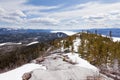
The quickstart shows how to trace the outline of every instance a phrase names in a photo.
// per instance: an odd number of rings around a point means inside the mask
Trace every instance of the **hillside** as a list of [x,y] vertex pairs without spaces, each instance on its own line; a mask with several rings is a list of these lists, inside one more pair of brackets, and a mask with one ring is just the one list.
[[27,44],[31,42],[36,41],[42,42],[51,41],[55,39],[60,38],[66,37],[68,36],[64,33],[60,32],[55,33],[51,33],[50,30],[41,30],[27,29],[23,30],[25,29],[19,29],[17,30],[4,28],[0,28],[0,43],[12,42],[13,43],[20,43]]
[[[112,63],[114,59],[118,59],[116,60],[120,61],[119,56],[120,58],[120,53],[119,55],[120,50],[119,49],[120,43],[119,41],[115,41],[115,39],[112,39],[112,37],[97,35],[98,34],[84,33],[79,33],[74,35],[73,35],[66,38],[62,40],[55,40],[53,44],[57,47],[59,48],[61,47],[66,51],[78,52],[82,58],[83,58],[89,61],[93,64],[97,65],[98,66],[102,64],[103,63],[108,63],[103,61],[107,61],[111,63]],[[78,47],[77,51],[76,49],[77,48],[73,45],[77,45]],[[98,61],[99,60],[101,61]]]
[[119,76],[118,78],[115,76],[120,75],[120,53],[119,55],[120,51],[120,43],[117,38],[106,36],[103,36],[99,34],[87,33],[85,32],[81,33],[83,32],[76,34],[68,37],[62,40],[55,40],[53,44],[58,48],[60,48],[62,52],[68,52],[79,53],[80,57],[88,61],[92,64],[99,68],[101,73],[103,73],[112,78],[116,80],[118,79],[119,80]]
[[12,30],[8,30],[4,29],[0,32],[5,32],[9,31],[9,33],[0,33],[0,38],[1,36],[0,41],[2,41],[3,42],[4,40],[4,43],[0,43],[0,73],[3,72],[10,70],[27,63],[36,58],[40,56],[44,56],[49,54],[45,54],[47,50],[51,47],[53,46],[49,43],[52,41],[56,39],[64,38],[68,36],[67,35],[63,33],[55,33],[41,32],[37,31],[39,32],[32,32],[34,33],[29,32],[25,32],[22,30],[23,33],[19,32],[21,31],[16,32],[15,30],[15,32]]
[[[119,55],[120,49],[120,42],[118,41],[113,41],[114,39],[110,38],[112,37],[98,35],[98,34],[87,33],[85,32],[81,32],[65,38],[62,38],[56,39],[52,41],[44,43],[38,43],[32,44],[29,46],[21,47],[18,51],[18,48],[17,47],[17,51],[11,52],[13,53],[8,60],[8,57],[1,59],[1,62],[5,61],[5,63],[2,63],[1,68],[5,69],[5,64],[7,67],[9,63],[9,67],[6,68],[10,68],[12,63],[17,65],[15,66],[19,65],[19,66],[27,63],[33,61],[31,62],[36,63],[45,67],[46,69],[41,71],[41,69],[31,70],[29,71],[32,71],[31,75],[35,75],[29,80],[34,80],[41,79],[46,80],[47,77],[50,77],[50,80],[58,80],[58,78],[61,80],[75,79],[76,80],[86,79],[89,76],[93,78],[96,76],[97,80],[100,77],[105,79],[106,77],[101,76],[97,75],[95,75],[94,76],[94,70],[98,72],[98,73],[95,73],[95,74],[101,74],[107,75],[107,79],[110,77],[111,78],[116,80],[117,79],[119,80],[119,78],[113,76],[119,75],[120,71],[120,53]],[[56,77],[53,78],[53,77],[56,73]],[[16,60],[16,62],[14,63],[14,60]],[[85,73],[88,71],[89,71],[87,74]],[[37,74],[41,74],[42,75],[37,75]],[[64,74],[64,75],[61,74],[65,73]],[[77,69],[77,74],[76,72]],[[100,69],[100,73],[99,72],[99,71]]]

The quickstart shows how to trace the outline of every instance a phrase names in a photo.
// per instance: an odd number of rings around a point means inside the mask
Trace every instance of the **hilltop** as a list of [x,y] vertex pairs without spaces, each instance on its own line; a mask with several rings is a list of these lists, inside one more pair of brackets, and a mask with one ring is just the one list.
[[[33,69],[25,72],[29,72],[30,71],[29,75],[31,75],[31,76],[30,80],[34,80],[41,79],[45,80],[48,76],[52,80],[58,80],[58,77],[60,80],[73,79],[78,80],[83,79],[87,79],[88,77],[92,78],[96,78],[101,80],[104,79],[111,79],[109,80],[117,79],[119,80],[119,77],[115,77],[120,74],[120,53],[119,55],[120,49],[120,42],[118,41],[114,41],[113,42],[114,38],[91,33],[81,32],[64,38],[55,39],[55,40],[45,43],[37,43],[29,45],[28,46],[13,52],[19,54],[18,52],[20,51],[20,55],[22,53],[21,57],[18,57],[18,63],[16,64],[23,62],[24,64],[30,62],[34,63],[34,65],[40,65],[40,68],[36,67],[34,71]],[[90,71],[86,74],[84,74],[88,71]],[[66,73],[63,75],[61,74]],[[57,75],[56,76],[56,77],[53,76]],[[42,74],[40,75],[37,74]],[[76,71],[77,69],[77,73]],[[104,77],[103,75],[104,73]]]

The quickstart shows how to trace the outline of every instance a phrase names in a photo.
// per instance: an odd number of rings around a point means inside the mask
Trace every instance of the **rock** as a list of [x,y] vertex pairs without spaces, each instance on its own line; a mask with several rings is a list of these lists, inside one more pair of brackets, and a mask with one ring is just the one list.
[[29,80],[31,77],[31,72],[27,72],[29,73],[24,73],[22,77],[22,80]]
[[36,59],[35,59],[37,64],[43,61],[44,61],[45,58],[41,57],[40,57]]
[[31,63],[37,63],[36,60],[32,60]]
[[[96,76],[100,76],[99,75],[99,71],[94,70],[90,68],[83,67],[77,66],[78,65],[77,64],[72,62],[68,57],[67,55],[51,54],[51,55],[46,57],[44,61],[39,64],[41,64],[46,66],[47,68],[46,70],[38,69],[34,70],[31,75],[32,77],[28,80],[86,80],[87,78],[87,76],[93,76],[94,77],[98,79],[96,79],[94,80],[99,80],[99,78],[97,77]],[[76,64],[76,65],[72,65],[75,64]],[[64,60],[66,61],[63,61]]]
[[[97,74],[92,71],[92,70],[80,67],[74,66],[70,66],[71,68],[62,69],[58,69],[54,70],[56,69],[52,70],[51,69],[49,70],[39,70],[41,69],[35,70],[33,71],[32,76],[29,80],[86,80],[87,78],[87,76],[95,76],[93,75],[97,76]],[[100,80],[98,79],[93,79],[93,78],[90,80]],[[63,66],[63,65],[64,64],[60,65]]]
[[63,58],[63,61],[65,61],[69,63],[74,65],[77,64],[76,62],[72,62],[71,60],[67,58]]

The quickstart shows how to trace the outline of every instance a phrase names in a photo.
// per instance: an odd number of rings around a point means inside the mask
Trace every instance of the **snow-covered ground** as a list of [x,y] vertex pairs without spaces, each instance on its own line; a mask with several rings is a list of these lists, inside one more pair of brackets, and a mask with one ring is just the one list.
[[73,45],[75,53],[76,52],[78,52],[78,47],[80,46],[81,42],[80,38],[75,38],[77,39],[73,40]]
[[39,43],[39,41],[35,41],[33,42],[32,42],[26,45],[28,46]]
[[21,43],[17,43],[7,42],[5,43],[1,43],[0,46],[9,45],[19,45],[23,43],[19,42]]
[[119,41],[120,41],[120,38],[118,37],[112,37],[112,38],[114,42]]
[[[49,78],[49,80],[68,80],[72,79],[77,80],[81,80],[86,79],[87,76],[97,76],[99,74],[99,70],[94,66],[92,65],[87,61],[81,58],[80,58],[79,54],[75,53],[66,53],[68,54],[64,53],[55,53],[57,54],[52,54],[49,56],[45,57],[45,60],[39,64],[41,65],[32,63],[26,64],[20,67],[10,71],[0,74],[0,80],[22,80],[22,77],[24,73],[28,72],[33,71],[32,74],[32,78],[31,76],[30,80],[48,80],[48,76]],[[64,59],[62,58],[66,55],[67,55],[69,60],[71,60],[71,61],[76,63],[75,65],[67,62],[62,60]],[[45,66],[42,66],[43,65]]]
[[[120,37],[112,37],[112,38],[114,42],[119,41],[120,41]],[[106,35],[101,35],[104,37],[106,37]],[[108,35],[107,37],[109,37]]]
[[[57,54],[52,54],[49,56],[45,57],[45,59],[42,63],[41,61],[41,64],[47,67],[47,70],[43,70],[39,69],[33,71],[32,76],[29,80],[49,80],[47,79],[52,80],[86,80],[87,76],[98,76],[99,74],[99,70],[94,66],[90,64],[90,63],[83,59],[79,57],[80,56],[76,53],[55,53]],[[72,64],[63,60],[65,55],[67,55],[69,60],[76,63],[77,64]]]
[[77,67],[78,66],[85,68],[91,69],[97,71],[99,70],[94,66],[92,65],[87,61],[81,58],[80,57],[77,53],[66,53],[68,54],[64,54],[67,55],[71,62],[72,61],[74,64],[75,62]]
[[38,64],[30,63],[28,64],[26,64],[20,67],[10,71],[0,74],[0,80],[22,80],[22,76],[24,73],[32,71],[32,70],[40,68],[41,69],[46,70],[46,67],[43,66]]
[[51,31],[51,33],[53,33],[62,32],[68,35],[73,35],[77,33],[78,32],[68,31]]

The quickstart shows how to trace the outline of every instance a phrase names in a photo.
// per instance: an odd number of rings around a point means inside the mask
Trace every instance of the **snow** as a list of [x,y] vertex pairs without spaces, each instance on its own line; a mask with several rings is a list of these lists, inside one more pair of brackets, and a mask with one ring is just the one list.
[[78,52],[78,48],[80,45],[80,40],[81,42],[80,38],[75,38],[77,39],[73,40],[74,51],[77,52]]
[[[49,77],[49,80],[88,80],[86,79],[88,75],[89,76],[99,76],[99,72],[98,69],[85,60],[81,59],[79,56],[79,54],[75,53],[54,53],[56,54],[52,54],[44,58],[46,59],[42,62],[41,63],[41,64],[46,66],[47,68],[47,70],[42,70],[38,69],[33,71],[32,73],[32,77],[28,80],[48,80]],[[65,60],[76,62],[76,64],[72,64],[68,62],[63,60],[66,54],[67,56],[68,54],[68,58]]]
[[39,43],[38,41],[33,41],[35,42],[32,42],[26,45],[28,46]]
[[87,61],[79,57],[79,54],[75,53],[68,53],[64,55],[67,55],[71,62],[76,63],[76,66],[78,66],[90,69],[97,71],[99,70],[94,66],[92,65]]
[[30,63],[28,64],[26,64],[20,67],[10,71],[0,74],[0,80],[22,80],[22,75],[27,72],[29,72],[35,69],[39,69],[37,68],[44,70],[46,70],[46,67],[38,64]]
[[21,42],[17,43],[8,42],[4,43],[1,43],[0,46],[9,45],[16,45],[14,44],[18,45],[23,44]]
[[[112,38],[114,42],[119,41],[120,41],[120,37],[112,37]],[[104,37],[106,37],[106,35],[101,35]],[[107,37],[109,37],[108,35]]]
[[68,31],[51,31],[51,33],[53,33],[62,32],[70,36],[71,35],[73,35],[77,33],[78,32]]
[[1,43],[0,46],[3,46],[7,44],[8,43]]
[[120,41],[120,38],[118,37],[112,37],[112,38],[114,42],[119,41]]

